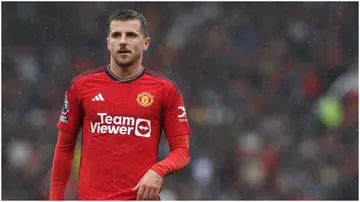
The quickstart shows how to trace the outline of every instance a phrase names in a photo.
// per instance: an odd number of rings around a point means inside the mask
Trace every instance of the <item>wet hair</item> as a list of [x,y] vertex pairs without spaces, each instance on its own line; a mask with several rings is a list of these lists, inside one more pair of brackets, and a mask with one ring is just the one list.
[[110,30],[110,25],[112,21],[118,20],[122,21],[135,20],[139,20],[141,25],[141,31],[143,32],[144,38],[147,38],[148,36],[148,31],[146,19],[142,14],[137,12],[133,10],[119,10],[121,11],[117,11],[110,15],[108,19],[107,34],[109,34]]

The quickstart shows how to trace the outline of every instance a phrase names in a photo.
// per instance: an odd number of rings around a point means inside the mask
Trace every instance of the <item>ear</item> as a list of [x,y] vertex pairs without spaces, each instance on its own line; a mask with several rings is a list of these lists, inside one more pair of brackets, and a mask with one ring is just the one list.
[[145,37],[144,44],[144,50],[145,52],[148,48],[150,44],[150,39],[148,36],[146,39]]
[[109,51],[111,51],[110,42],[109,43],[109,38],[108,37],[106,38],[107,42],[107,47]]

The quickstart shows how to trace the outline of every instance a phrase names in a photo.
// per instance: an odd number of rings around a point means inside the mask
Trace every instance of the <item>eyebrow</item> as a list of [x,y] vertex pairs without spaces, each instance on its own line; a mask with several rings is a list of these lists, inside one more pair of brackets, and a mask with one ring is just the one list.
[[[130,34],[128,33],[138,35],[140,34],[134,31],[126,31],[125,34]],[[118,31],[114,31],[110,33],[112,34],[111,35],[120,33],[121,34],[125,32]]]

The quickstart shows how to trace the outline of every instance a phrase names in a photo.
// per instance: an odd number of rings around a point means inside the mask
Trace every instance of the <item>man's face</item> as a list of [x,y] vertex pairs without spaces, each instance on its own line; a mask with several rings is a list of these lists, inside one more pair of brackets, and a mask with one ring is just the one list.
[[141,25],[139,20],[131,20],[125,21],[115,20],[111,22],[109,29],[110,30],[108,35],[107,42],[108,49],[111,53],[112,58],[119,66],[124,67],[128,66],[132,64],[141,57],[142,53],[148,48],[150,42],[149,38],[144,39],[144,36],[141,30]]

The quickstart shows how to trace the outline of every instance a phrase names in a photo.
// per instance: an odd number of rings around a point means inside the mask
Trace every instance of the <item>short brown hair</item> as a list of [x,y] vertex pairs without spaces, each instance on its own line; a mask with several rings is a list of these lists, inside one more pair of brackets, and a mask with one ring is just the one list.
[[133,10],[119,10],[121,11],[117,11],[110,15],[108,19],[107,34],[109,34],[110,30],[110,25],[112,21],[117,20],[123,21],[134,20],[139,20],[141,25],[141,29],[145,38],[149,37],[148,36],[148,31],[146,19],[142,14],[137,12]]

